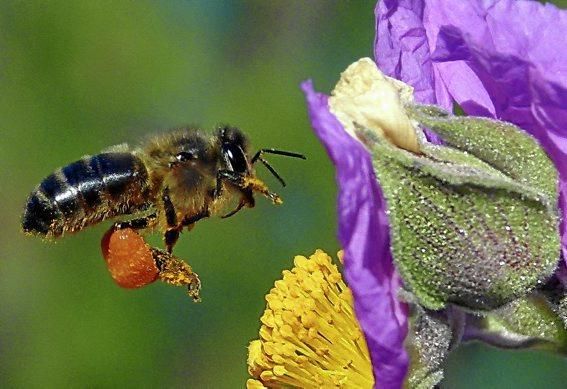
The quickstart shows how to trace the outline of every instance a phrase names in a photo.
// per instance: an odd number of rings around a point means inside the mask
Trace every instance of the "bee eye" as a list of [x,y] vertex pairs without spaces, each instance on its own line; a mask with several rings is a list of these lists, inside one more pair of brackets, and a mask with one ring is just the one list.
[[227,143],[224,143],[222,147],[225,159],[229,165],[229,168],[232,168],[233,171],[239,173],[243,173],[247,172],[248,168],[248,163],[245,155],[243,151],[239,146]]
[[179,153],[176,156],[176,160],[179,162],[183,162],[195,159],[195,155],[193,153],[184,151]]

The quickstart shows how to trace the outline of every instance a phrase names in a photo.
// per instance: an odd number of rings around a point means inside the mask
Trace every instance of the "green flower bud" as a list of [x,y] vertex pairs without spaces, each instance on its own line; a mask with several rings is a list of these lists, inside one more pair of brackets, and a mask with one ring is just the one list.
[[394,259],[408,290],[412,292],[423,307],[434,310],[441,309],[452,303],[472,311],[489,311],[526,295],[553,273],[559,258],[560,248],[556,186],[557,174],[552,163],[536,141],[514,125],[484,118],[450,116],[435,107],[412,106],[408,111],[410,118],[435,131],[447,142],[447,146],[432,145],[426,142],[420,128],[416,129],[420,145],[419,154],[401,149],[372,132],[363,129],[360,135],[370,146],[377,176],[388,203]]

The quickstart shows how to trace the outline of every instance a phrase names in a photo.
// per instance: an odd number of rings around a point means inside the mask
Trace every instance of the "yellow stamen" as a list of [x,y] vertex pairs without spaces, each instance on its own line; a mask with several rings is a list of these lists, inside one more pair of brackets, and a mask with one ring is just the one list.
[[311,257],[296,256],[294,260],[295,267],[290,271],[284,271],[282,280],[276,281],[274,287],[266,297],[267,307],[261,318],[260,339],[252,341],[249,346],[248,370],[253,379],[247,380],[247,389],[254,389],[273,387],[294,387],[299,388],[344,387],[371,388],[374,382],[369,354],[364,338],[354,315],[352,295],[330,257],[321,250],[317,250]]

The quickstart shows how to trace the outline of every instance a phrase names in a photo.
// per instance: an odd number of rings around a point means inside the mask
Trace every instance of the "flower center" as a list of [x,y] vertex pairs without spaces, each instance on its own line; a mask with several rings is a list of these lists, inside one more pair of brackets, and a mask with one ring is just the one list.
[[294,260],[294,269],[283,271],[283,279],[276,281],[274,287],[266,297],[267,307],[261,319],[260,339],[250,342],[248,360],[249,372],[256,380],[250,379],[247,383],[247,388],[257,388],[277,386],[306,387],[344,387],[371,388],[374,382],[369,354],[363,335],[354,316],[352,295],[330,257],[321,250],[317,250],[309,259],[297,255]]

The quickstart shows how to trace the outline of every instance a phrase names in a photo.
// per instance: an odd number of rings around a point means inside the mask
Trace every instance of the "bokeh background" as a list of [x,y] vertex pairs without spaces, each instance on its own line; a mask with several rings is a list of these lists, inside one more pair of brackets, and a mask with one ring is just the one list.
[[[372,55],[374,1],[134,1],[4,1],[0,3],[0,198],[2,213],[0,228],[0,387],[189,387],[242,388],[246,379],[246,345],[256,337],[266,294],[283,269],[290,268],[294,254],[308,254],[320,247],[334,254],[339,248],[335,235],[335,189],[333,168],[310,129],[299,82],[312,77],[318,90],[330,92],[340,73],[353,60]],[[276,147],[305,153],[310,158],[305,162],[276,157],[269,158],[288,182],[286,189],[277,188],[286,202],[278,208],[259,198],[257,207],[228,220],[206,220],[180,239],[175,253],[189,262],[203,280],[203,303],[194,305],[181,290],[158,283],[136,291],[118,289],[107,273],[98,244],[109,222],[51,244],[20,234],[20,217],[27,195],[39,181],[57,167],[117,143],[130,142],[171,127],[196,123],[208,129],[219,123],[232,123],[246,130],[256,147]],[[511,387],[564,388],[567,381],[567,361],[545,352],[506,352],[475,344],[462,347],[448,361],[446,388]],[[258,171],[275,190],[278,183],[260,166]]]

